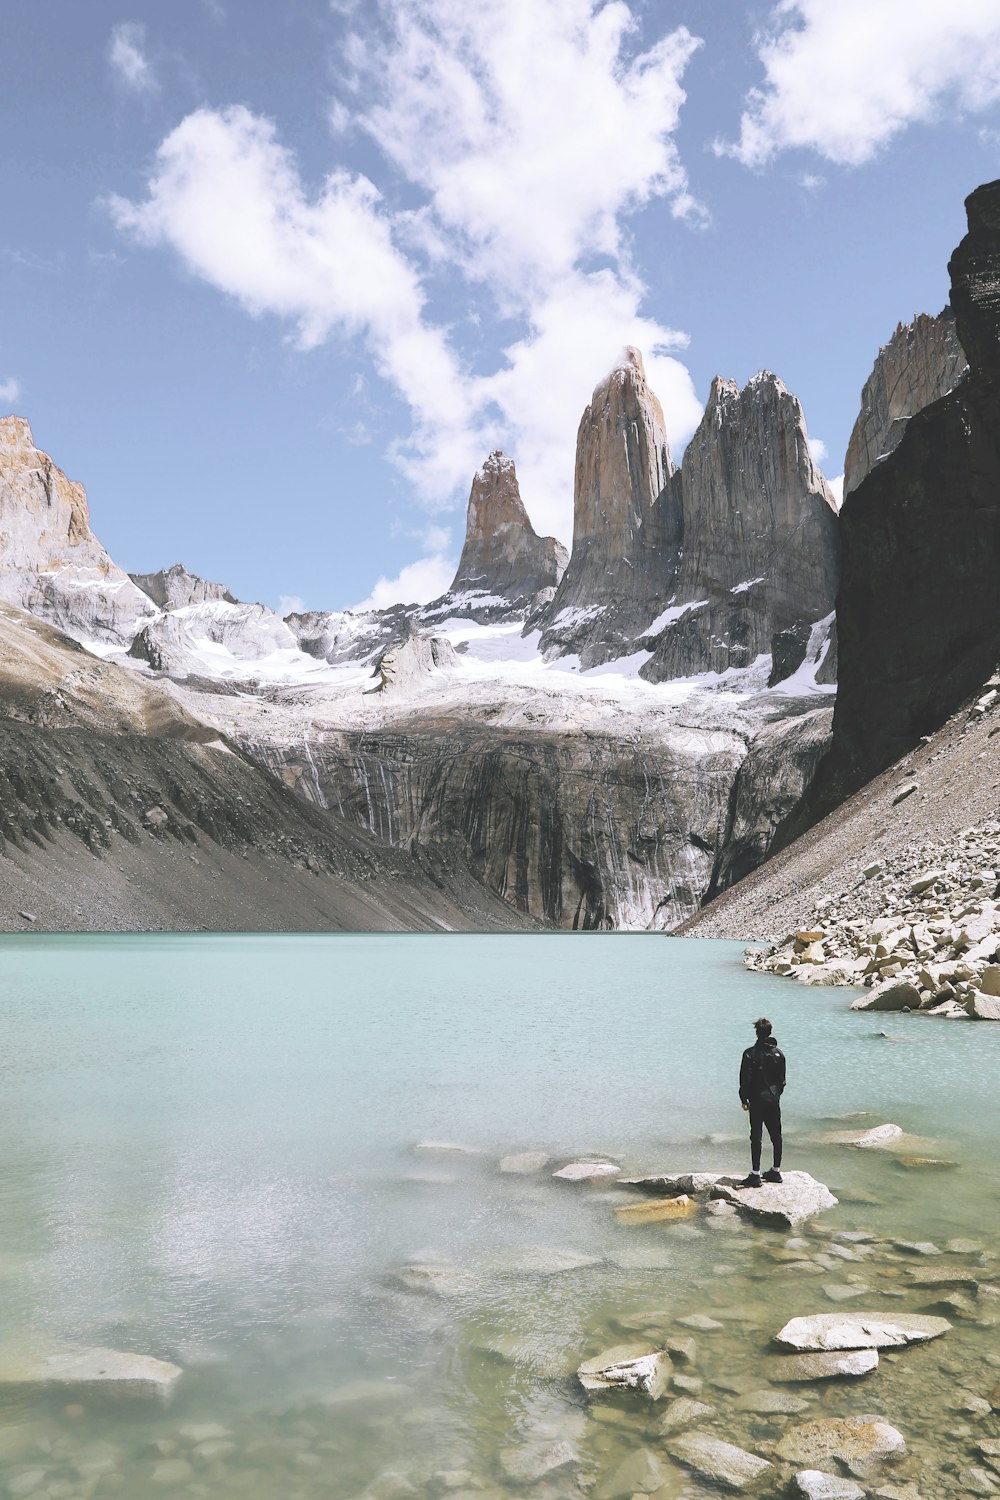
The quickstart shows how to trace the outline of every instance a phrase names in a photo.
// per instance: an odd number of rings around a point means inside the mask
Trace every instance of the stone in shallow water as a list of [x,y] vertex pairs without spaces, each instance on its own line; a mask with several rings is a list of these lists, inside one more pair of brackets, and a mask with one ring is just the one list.
[[634,1494],[649,1494],[661,1489],[668,1477],[664,1464],[657,1454],[647,1448],[640,1448],[627,1456],[608,1477],[600,1482],[593,1492],[595,1500],[629,1500]]
[[810,1402],[785,1392],[764,1389],[749,1392],[739,1398],[735,1403],[736,1409],[758,1415],[797,1415],[807,1410]]
[[865,1492],[855,1481],[815,1470],[811,1469],[798,1472],[794,1478],[795,1494],[805,1500],[864,1500]]
[[615,1164],[604,1161],[581,1161],[570,1163],[552,1174],[555,1179],[572,1182],[588,1181],[598,1178],[619,1176],[621,1169]]
[[848,1467],[852,1473],[863,1475],[889,1456],[905,1454],[906,1444],[902,1434],[881,1417],[865,1415],[842,1418],[820,1418],[798,1425],[783,1436],[776,1448],[778,1456],[788,1461],[814,1467],[834,1459]]
[[773,1465],[760,1457],[727,1443],[708,1432],[694,1432],[676,1438],[667,1444],[668,1452],[686,1466],[718,1485],[737,1491],[752,1490],[774,1473]]
[[695,1331],[710,1332],[719,1331],[724,1325],[719,1321],[705,1314],[696,1313],[679,1317],[675,1321],[679,1324]]
[[544,1152],[524,1152],[505,1156],[499,1162],[500,1173],[518,1175],[529,1175],[542,1171],[548,1164],[551,1158]]
[[600,1258],[570,1249],[544,1246],[529,1246],[515,1252],[497,1263],[497,1269],[506,1274],[548,1276],[584,1269],[600,1264]]
[[97,1347],[25,1356],[21,1351],[0,1353],[0,1389],[8,1385],[51,1390],[63,1395],[70,1392],[121,1400],[169,1400],[183,1372],[178,1365],[152,1357]]
[[624,1224],[644,1224],[656,1222],[667,1222],[691,1217],[698,1212],[699,1206],[695,1199],[687,1195],[680,1195],[675,1197],[658,1199],[654,1198],[642,1202],[616,1207],[614,1211],[617,1219]]
[[499,1456],[500,1465],[507,1479],[516,1484],[534,1484],[541,1479],[579,1463],[579,1455],[573,1444],[563,1441],[548,1443],[531,1443],[503,1450]]
[[688,1396],[681,1396],[673,1400],[659,1423],[659,1432],[665,1436],[694,1426],[703,1419],[708,1419],[715,1415],[715,1410],[712,1406]]
[[828,1380],[838,1378],[856,1378],[869,1373],[878,1367],[879,1357],[877,1348],[862,1348],[844,1352],[834,1351],[783,1357],[770,1362],[769,1374],[772,1379],[780,1382],[797,1383]]
[[830,1313],[794,1318],[776,1334],[776,1342],[791,1348],[801,1350],[844,1350],[897,1347],[938,1337],[952,1327],[946,1319],[932,1316],[908,1315],[893,1316],[874,1313]]
[[473,1281],[469,1273],[458,1267],[446,1264],[432,1263],[413,1263],[400,1267],[386,1276],[387,1285],[442,1298],[462,1295],[471,1289]]
[[461,1143],[435,1140],[423,1140],[416,1143],[413,1148],[415,1152],[476,1156],[481,1154],[478,1149]]
[[632,1389],[658,1399],[666,1389],[671,1369],[671,1360],[664,1351],[631,1345],[617,1345],[582,1363],[576,1373],[585,1390],[596,1392],[618,1389]]
[[838,1201],[826,1186],[805,1172],[793,1171],[784,1173],[782,1184],[765,1183],[759,1188],[743,1188],[721,1179],[713,1188],[713,1194],[735,1204],[743,1214],[767,1223],[793,1227],[819,1213],[836,1206]]

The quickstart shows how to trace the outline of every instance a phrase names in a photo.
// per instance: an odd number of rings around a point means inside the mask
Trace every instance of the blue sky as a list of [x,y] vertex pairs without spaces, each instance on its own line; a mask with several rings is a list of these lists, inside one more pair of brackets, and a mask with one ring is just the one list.
[[628,341],[641,345],[679,456],[716,372],[739,380],[770,367],[800,396],[827,475],[839,475],[861,385],[896,323],[946,302],[948,256],[964,230],[963,196],[1000,172],[1000,9],[993,0],[785,0],[777,5],[718,0],[226,0],[87,0],[6,0],[0,243],[0,407],[28,416],[39,445],[88,489],[95,530],[120,564],[137,572],[181,561],[246,598],[320,608],[432,596],[447,582],[459,550],[473,469],[495,444],[517,460],[523,497],[537,527],[570,541],[574,431],[590,392]]

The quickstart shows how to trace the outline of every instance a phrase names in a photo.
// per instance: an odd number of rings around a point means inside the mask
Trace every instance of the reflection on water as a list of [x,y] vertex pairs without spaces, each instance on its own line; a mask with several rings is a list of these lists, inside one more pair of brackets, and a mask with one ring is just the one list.
[[[587,1399],[572,1377],[579,1360],[623,1341],[673,1348],[673,1391],[705,1406],[696,1424],[767,1458],[807,1418],[881,1412],[905,1434],[910,1454],[878,1482],[918,1480],[924,1498],[976,1489],[970,1471],[994,1472],[979,1446],[1000,1440],[1000,1348],[994,1332],[1000,1124],[994,1102],[1000,1028],[892,1017],[893,1040],[845,1008],[845,996],[743,973],[737,945],[609,936],[394,938],[7,938],[2,946],[4,1045],[0,1059],[0,1378],[15,1352],[73,1344],[150,1353],[183,1365],[185,1377],[166,1411],[8,1390],[0,1396],[0,1476],[13,1494],[315,1497],[595,1493],[699,1495],[698,1481],[671,1460],[662,1403],[625,1395]],[[842,1206],[795,1235],[700,1216],[680,1224],[622,1225],[613,1213],[625,1190],[499,1173],[501,1155],[533,1149],[561,1161],[600,1152],[631,1170],[745,1167],[744,1123],[735,1088],[740,1054],[759,1012],[769,1013],[789,1061],[787,1161],[830,1183]],[[955,1326],[936,1344],[883,1356],[878,1372],[861,1382],[784,1387],[769,1340],[790,1316],[852,1307],[942,1311]],[[904,1168],[893,1155],[820,1143],[822,1130],[853,1113],[931,1138],[952,1169]],[[916,1266],[944,1271],[934,1287],[914,1284]],[[707,1314],[719,1327],[692,1331],[676,1320]],[[934,1242],[940,1254],[919,1255],[898,1242]],[[428,1139],[467,1149],[416,1151]]]

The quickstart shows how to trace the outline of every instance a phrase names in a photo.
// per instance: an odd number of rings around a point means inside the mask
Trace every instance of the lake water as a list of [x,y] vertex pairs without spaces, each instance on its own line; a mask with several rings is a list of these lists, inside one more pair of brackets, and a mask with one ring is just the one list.
[[[581,1359],[638,1334],[659,1342],[685,1333],[677,1318],[708,1313],[722,1328],[695,1334],[695,1362],[675,1370],[714,1411],[707,1428],[765,1455],[804,1417],[884,1411],[910,1445],[893,1482],[919,1480],[922,1497],[961,1493],[981,1439],[1000,1436],[998,1418],[967,1402],[1000,1394],[1000,1343],[992,1326],[991,1258],[1000,1225],[1000,1026],[851,1015],[844,991],[811,989],[743,971],[738,944],[598,934],[526,936],[13,937],[1,940],[0,1377],[6,1352],[97,1345],[173,1359],[186,1373],[166,1410],[7,1394],[0,1402],[0,1481],[37,1497],[238,1495],[271,1500],[462,1494],[613,1497],[617,1466],[641,1445],[663,1458],[662,1497],[703,1493],[668,1457],[656,1427],[665,1404],[632,1398],[589,1403],[572,1376]],[[554,1183],[550,1171],[575,1156],[610,1155],[628,1171],[747,1168],[745,1124],[735,1088],[740,1055],[759,1013],[769,1014],[788,1060],[786,1167],[802,1167],[831,1185],[842,1203],[788,1243],[789,1234],[700,1216],[684,1223],[625,1226],[614,1217],[623,1189]],[[791,1315],[832,1311],[861,1286],[863,1308],[923,1310],[956,1290],[911,1289],[908,1268],[920,1260],[891,1241],[953,1241],[959,1236],[982,1244],[924,1260],[987,1284],[959,1290],[952,1332],[932,1345],[888,1356],[865,1382],[799,1389],[806,1416],[747,1410],[747,1395],[770,1384],[769,1339]],[[816,1137],[851,1114],[932,1138],[922,1153],[957,1165],[903,1168],[894,1154],[824,1144]],[[515,1455],[559,1439],[573,1444],[581,1462],[529,1486]],[[530,1177],[499,1174],[503,1154],[546,1151],[552,1166]],[[872,1240],[840,1242],[858,1260],[829,1259],[830,1236],[871,1234]],[[430,1267],[434,1291],[416,1290],[407,1265]],[[463,1145],[464,1152],[414,1149],[427,1140]]]

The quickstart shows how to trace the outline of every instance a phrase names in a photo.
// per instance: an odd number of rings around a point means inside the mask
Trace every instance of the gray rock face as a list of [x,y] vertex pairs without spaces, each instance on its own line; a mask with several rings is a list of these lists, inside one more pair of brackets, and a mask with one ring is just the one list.
[[156,612],[151,601],[114,562],[91,532],[86,493],[83,486],[70,481],[46,454],[35,448],[29,424],[19,417],[0,418],[0,598],[52,623],[77,640],[128,645],[143,619]]
[[261,605],[231,604],[219,599],[158,615],[144,625],[131,645],[129,655],[171,676],[185,677],[206,672],[206,656],[212,647],[222,647],[230,659],[230,670],[236,671],[240,662],[250,664],[281,650],[295,649],[296,641],[290,629],[275,612]]
[[542,649],[552,652],[579,651],[585,667],[619,656],[623,645],[641,634],[667,599],[676,561],[676,536],[672,535],[669,495],[658,505],[673,471],[661,405],[647,383],[641,353],[630,346],[621,364],[596,387],[578,429],[574,489],[574,537],[569,564],[543,619]]
[[896,1316],[868,1313],[832,1313],[794,1318],[780,1330],[776,1337],[778,1343],[797,1350],[844,1350],[892,1348],[936,1338],[948,1331],[951,1325],[944,1318],[909,1314]]
[[969,366],[958,336],[954,315],[948,308],[939,317],[919,313],[910,324],[899,324],[889,342],[880,349],[873,369],[862,391],[860,412],[849,440],[844,469],[844,497],[856,488],[877,463],[895,450],[911,417],[955,388]]
[[762,371],[740,391],[735,382],[715,379],[703,418],[686,451],[680,476],[671,482],[674,512],[680,514],[680,552],[670,602],[671,617],[658,632],[648,631],[655,652],[641,673],[651,682],[748,666],[760,655],[772,655],[772,683],[789,677],[806,659],[812,627],[833,612],[837,588],[839,548],[836,505],[832,493],[809,453],[802,405],[772,373]]
[[491,453],[473,479],[468,506],[466,535],[460,562],[449,593],[466,604],[463,614],[474,608],[493,619],[498,609],[526,609],[541,591],[557,587],[569,559],[565,547],[553,537],[538,537],[522,504],[514,462],[498,449]]
[[222,600],[233,605],[239,603],[223,585],[210,582],[190,573],[182,564],[177,563],[169,568],[146,574],[130,573],[130,577],[133,583],[146,594],[160,609],[171,610],[215,600]]
[[592,1392],[614,1390],[635,1390],[656,1399],[663,1395],[669,1381],[671,1362],[669,1356],[662,1350],[636,1349],[628,1345],[614,1347],[583,1363],[576,1373],[584,1389]]
[[411,632],[401,641],[395,644],[380,655],[373,674],[377,685],[369,691],[379,693],[395,693],[412,691],[433,675],[452,669],[456,663],[455,651],[448,640]]

